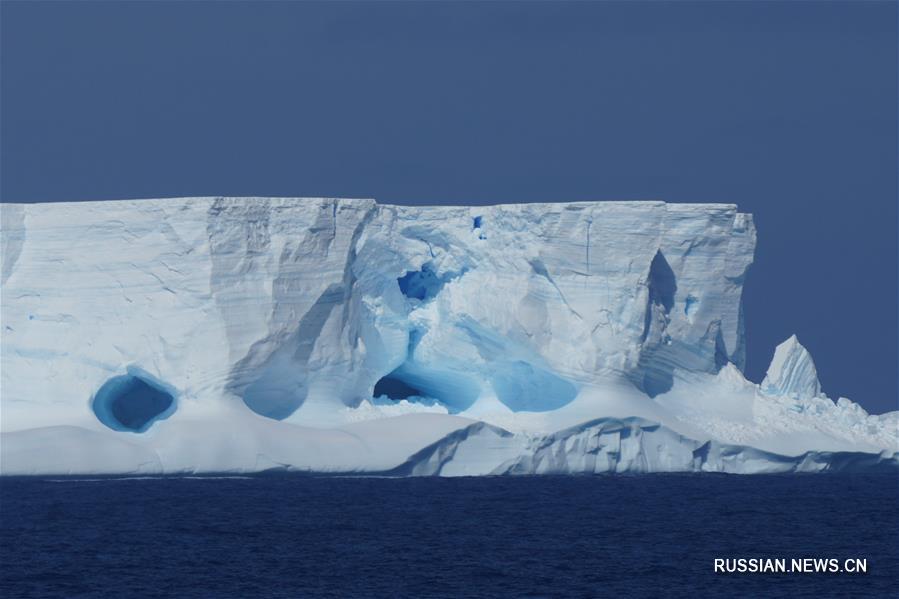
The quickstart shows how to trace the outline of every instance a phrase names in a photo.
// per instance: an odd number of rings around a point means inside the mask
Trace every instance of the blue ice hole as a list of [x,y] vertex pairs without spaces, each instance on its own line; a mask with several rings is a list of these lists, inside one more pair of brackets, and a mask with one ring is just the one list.
[[685,300],[684,314],[688,317],[692,317],[698,309],[699,299],[692,295],[688,295]]
[[442,278],[438,276],[430,263],[425,263],[419,271],[409,271],[397,279],[398,284],[402,293],[407,297],[425,301],[432,299],[438,294],[446,282],[451,277],[447,276]]
[[99,421],[111,429],[123,432],[144,433],[158,420],[164,419],[174,413],[176,405],[174,391],[162,383],[143,373],[130,369],[127,374],[110,378],[98,389],[91,402],[92,408]]

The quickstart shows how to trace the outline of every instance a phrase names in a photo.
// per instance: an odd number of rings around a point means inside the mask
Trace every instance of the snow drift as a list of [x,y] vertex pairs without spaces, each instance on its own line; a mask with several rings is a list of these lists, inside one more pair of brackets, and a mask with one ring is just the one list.
[[242,198],[187,198],[2,206],[2,343],[0,391],[0,469],[4,474],[258,471],[275,468],[322,472],[386,472],[421,475],[687,471],[770,472],[885,467],[899,463],[899,415],[872,416],[845,398],[835,403],[822,394],[811,357],[794,336],[777,349],[766,379],[758,386],[742,377],[745,355],[742,290],[756,242],[752,218],[732,205],[599,202],[458,207],[382,206],[371,200]]

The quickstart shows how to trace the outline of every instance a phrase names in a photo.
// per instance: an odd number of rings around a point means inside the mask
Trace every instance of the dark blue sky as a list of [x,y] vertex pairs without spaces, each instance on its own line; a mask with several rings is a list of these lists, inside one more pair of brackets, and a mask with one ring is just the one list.
[[346,3],[128,2],[110,3],[2,2],[0,200],[22,202],[206,195],[316,195],[378,198],[382,202],[455,204],[579,200],[660,199],[675,202],[732,202],[755,214],[759,232],[757,259],[747,284],[748,375],[759,381],[776,344],[795,332],[813,354],[826,393],[849,396],[876,413],[897,408],[897,4],[892,2],[544,3]]

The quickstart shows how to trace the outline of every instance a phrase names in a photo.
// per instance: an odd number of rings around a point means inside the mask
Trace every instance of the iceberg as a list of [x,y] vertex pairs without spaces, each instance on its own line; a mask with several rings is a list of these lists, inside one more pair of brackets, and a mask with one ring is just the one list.
[[762,389],[766,394],[778,396],[786,396],[799,398],[808,397],[817,397],[821,395],[821,390],[815,366],[810,354],[799,342],[797,337],[793,335],[775,349],[774,357],[761,384]]
[[287,471],[441,476],[650,472],[808,472],[899,467],[899,411],[874,416],[844,397],[835,402],[823,394],[812,358],[794,335],[777,348],[765,378],[759,385],[745,379],[745,327],[741,298],[757,239],[752,217],[729,204],[667,204],[661,201],[516,204],[471,207],[393,206],[366,199],[205,197],[149,200],[0,205],[2,259],[0,309],[0,474],[166,474]]

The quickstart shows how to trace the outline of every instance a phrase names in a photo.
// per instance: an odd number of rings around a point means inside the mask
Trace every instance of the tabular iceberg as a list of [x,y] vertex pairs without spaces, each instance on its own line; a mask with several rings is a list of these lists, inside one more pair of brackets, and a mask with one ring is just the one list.
[[4,474],[42,474],[254,472],[272,469],[429,475],[697,471],[753,473],[899,466],[899,411],[874,417],[844,397],[835,403],[822,394],[812,358],[794,336],[779,347],[761,385],[746,381],[742,289],[756,244],[752,218],[732,205],[649,202],[593,202],[456,207],[383,206],[372,200],[292,198],[186,198],[158,200],[2,205],[2,369],[0,415],[0,470]]

